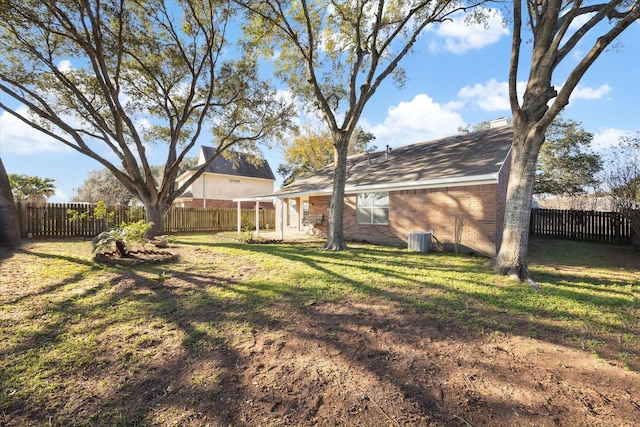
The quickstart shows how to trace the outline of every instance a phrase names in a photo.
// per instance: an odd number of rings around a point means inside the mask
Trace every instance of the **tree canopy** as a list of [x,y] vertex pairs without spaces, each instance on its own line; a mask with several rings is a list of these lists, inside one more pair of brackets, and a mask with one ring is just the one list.
[[[34,128],[100,163],[111,172],[126,189],[144,204],[147,219],[155,224],[150,235],[162,233],[166,213],[171,204],[205,169],[215,156],[178,189],[176,179],[181,163],[199,140],[210,133],[219,154],[231,146],[239,150],[257,151],[256,142],[278,135],[286,126],[292,111],[266,82],[259,78],[256,56],[232,43],[237,15],[232,2],[187,0],[179,2],[137,0],[77,2],[73,1],[5,0],[0,9],[0,94],[0,107]],[[166,153],[161,180],[156,180],[146,152],[152,147]],[[20,114],[20,106],[25,106],[30,113]],[[9,98],[20,104],[9,104]]]
[[287,84],[294,96],[314,112],[318,111],[326,122],[333,141],[335,171],[329,213],[329,223],[326,249],[339,250],[346,248],[343,233],[343,209],[346,178],[346,160],[350,140],[365,106],[385,80],[390,77],[401,87],[406,76],[400,64],[404,57],[411,52],[420,34],[429,24],[444,21],[454,13],[482,4],[486,0],[468,1],[440,0],[378,0],[364,1],[336,0],[329,4],[322,2],[275,0],[234,0],[244,7],[248,14],[244,29],[249,43],[262,50],[265,57],[274,58],[276,74]]
[[636,248],[640,248],[640,131],[635,135],[631,135],[620,138],[620,145],[614,150],[614,154],[610,159],[609,166],[604,181],[609,193],[613,210],[623,213],[629,220],[634,233],[633,239],[633,243]]
[[[71,202],[81,202],[96,203],[101,200],[108,205],[129,205],[135,198],[126,188],[107,168],[104,169],[91,171],[81,185],[75,189]],[[186,158],[181,162],[178,175],[180,175],[187,170],[197,166],[197,158]],[[154,182],[156,185],[163,180],[163,166],[151,166],[151,170],[154,177]]]
[[[307,125],[285,146],[285,159],[287,163],[279,165],[278,171],[284,178],[284,186],[306,176],[334,162],[333,141],[329,130],[319,130]],[[364,131],[361,127],[357,127],[349,143],[348,154],[356,154],[377,149],[369,143],[376,138],[372,133]]]
[[585,194],[590,190],[595,192],[601,181],[599,175],[603,167],[603,161],[600,155],[589,150],[590,145],[593,139],[593,134],[585,131],[578,122],[571,120],[565,120],[559,116],[551,124],[546,133],[545,142],[542,146],[538,159],[538,163],[534,188],[534,194],[562,197],[571,197]]
[[44,205],[50,197],[54,195],[56,189],[54,184],[55,180],[50,178],[44,178],[33,176],[13,174],[9,174],[8,176],[14,199],[19,202],[25,202],[40,206]]
[[[640,132],[634,136],[628,136],[620,138],[620,144],[614,149],[614,153],[610,158],[604,181],[612,201],[612,206],[613,210],[624,213],[628,213],[640,209]],[[640,237],[640,226],[637,233]]]

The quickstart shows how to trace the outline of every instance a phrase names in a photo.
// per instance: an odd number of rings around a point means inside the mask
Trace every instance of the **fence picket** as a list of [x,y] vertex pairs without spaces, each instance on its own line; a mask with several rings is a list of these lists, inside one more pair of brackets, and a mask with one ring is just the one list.
[[[113,223],[108,225],[105,220],[93,218],[94,212],[94,205],[71,203],[64,204],[52,203],[40,207],[25,203],[16,203],[21,231],[21,235],[25,238],[30,237],[93,237],[113,225],[137,220],[135,209],[125,206],[115,206],[109,207],[109,211],[114,213]],[[237,209],[209,208],[176,208],[170,209],[166,219],[165,232],[208,232],[237,230]],[[263,229],[268,223],[271,227],[275,222],[275,211],[260,209],[260,225]],[[247,217],[250,224],[255,222],[255,211],[251,209],[244,209],[240,211],[242,217]],[[72,221],[69,210],[74,210],[81,214],[88,214],[83,218]]]
[[[114,213],[114,224],[107,224],[106,221],[93,218],[94,206],[74,203],[64,204],[54,203],[39,207],[28,204],[18,203],[17,208],[22,237],[92,237],[109,228],[110,225],[137,220],[135,209],[124,206],[115,206],[108,209]],[[626,244],[632,241],[632,232],[630,221],[624,215],[614,212],[580,211],[569,211],[549,209],[532,209],[529,232],[533,235],[544,235],[576,240],[583,240],[617,244]],[[181,232],[207,232],[236,230],[238,221],[237,209],[207,208],[176,208],[171,209],[166,217],[165,229],[166,233]],[[260,210],[260,226],[272,228],[275,223],[275,210]],[[240,217],[252,225],[255,220],[255,211],[251,209],[242,209]],[[82,214],[87,213],[86,217],[76,221],[71,221],[69,213],[70,208]]]
[[614,212],[585,211],[544,209],[532,209],[530,225],[530,235],[542,235],[558,237],[574,240],[582,240],[616,244],[629,244],[632,239],[632,231],[629,219],[620,213]]

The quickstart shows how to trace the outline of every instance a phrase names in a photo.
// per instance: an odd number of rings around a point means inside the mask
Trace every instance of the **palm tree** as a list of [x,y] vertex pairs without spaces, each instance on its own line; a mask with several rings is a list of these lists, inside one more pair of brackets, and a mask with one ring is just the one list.
[[49,178],[30,177],[29,182],[29,192],[27,195],[27,201],[37,206],[44,206],[48,199],[55,194],[55,189],[54,180]]
[[42,178],[33,176],[9,174],[9,180],[14,196],[16,202],[26,202],[30,206],[31,214],[28,216],[37,224],[38,228],[43,228],[47,214],[45,207],[47,201],[55,192],[54,180],[50,178]]
[[13,174],[9,174],[9,181],[13,191],[16,201],[30,203],[37,207],[42,207],[51,196],[55,194],[55,189],[54,180],[50,178],[42,178],[34,176],[21,175]]

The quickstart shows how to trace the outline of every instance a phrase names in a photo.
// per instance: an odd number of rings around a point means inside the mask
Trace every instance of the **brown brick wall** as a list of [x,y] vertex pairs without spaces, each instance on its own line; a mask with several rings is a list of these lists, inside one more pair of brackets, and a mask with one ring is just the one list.
[[309,215],[321,214],[325,216],[322,222],[313,226],[322,233],[326,234],[328,231],[328,224],[329,212],[331,197],[329,196],[321,196],[317,197],[309,197]]
[[[456,216],[461,215],[464,223],[462,231],[461,248],[465,251],[471,251],[490,256],[495,255],[499,213],[498,213],[498,185],[480,185],[391,192],[389,200],[389,224],[356,224],[356,195],[350,194],[345,197],[344,226],[345,238],[387,244],[407,244],[409,232],[434,230],[434,243],[439,243],[436,247],[446,250],[453,250],[455,243],[455,232]],[[330,196],[310,197],[310,214],[324,214],[327,218],[330,200]],[[328,220],[315,227],[326,233],[328,225]]]

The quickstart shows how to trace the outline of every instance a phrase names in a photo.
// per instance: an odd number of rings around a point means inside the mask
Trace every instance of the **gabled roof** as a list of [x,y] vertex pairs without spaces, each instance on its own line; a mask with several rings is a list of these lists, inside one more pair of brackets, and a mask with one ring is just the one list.
[[[211,163],[205,171],[205,173],[211,173],[264,179],[271,180],[275,180],[275,177],[267,161],[263,160],[262,164],[256,165],[250,162],[245,154],[236,152],[235,161],[226,158],[221,154]],[[205,159],[209,159],[216,153],[216,149],[213,147],[201,146],[202,155]],[[197,169],[197,166],[192,169]]]
[[[417,188],[497,182],[499,172],[510,151],[513,133],[511,126],[504,126],[405,146],[392,148],[389,154],[386,150],[350,156],[347,160],[347,169],[346,192],[383,191]],[[274,193],[275,197],[331,193],[334,167],[332,163],[311,175],[284,187]]]

